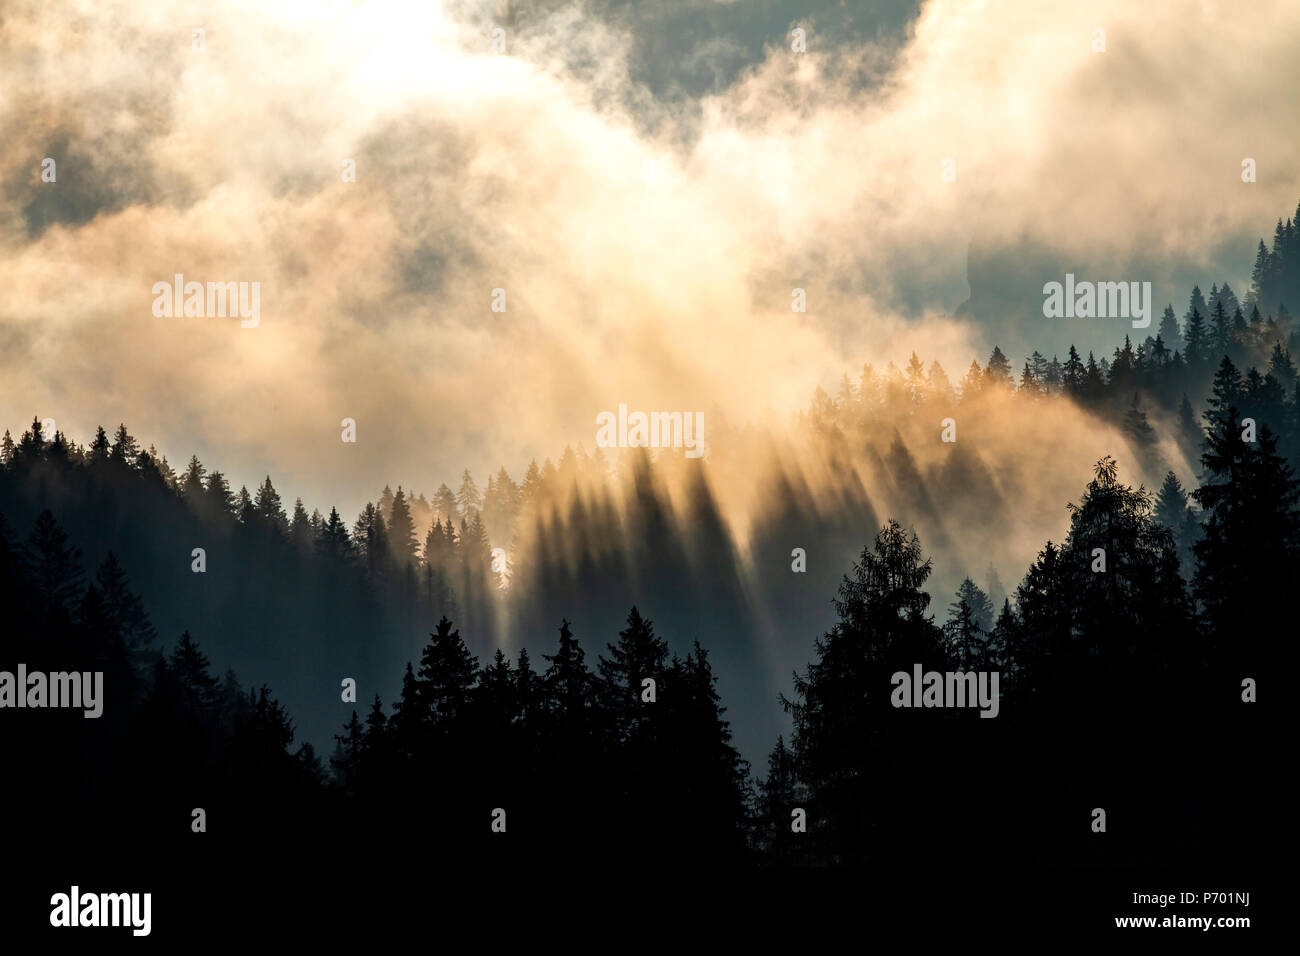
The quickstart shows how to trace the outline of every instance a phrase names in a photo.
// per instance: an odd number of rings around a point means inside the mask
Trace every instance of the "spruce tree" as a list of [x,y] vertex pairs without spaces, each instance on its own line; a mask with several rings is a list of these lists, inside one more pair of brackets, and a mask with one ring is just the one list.
[[1166,305],[1158,329],[1158,336],[1170,351],[1180,351],[1184,346],[1182,336],[1172,305]]
[[661,687],[666,677],[669,651],[666,641],[655,635],[652,623],[641,616],[634,605],[627,618],[627,626],[619,632],[617,643],[608,645],[609,657],[598,656],[598,671],[600,678],[601,701],[607,721],[611,721],[616,741],[623,743],[642,736],[653,728],[652,709],[642,703],[642,681],[649,678]]
[[416,693],[421,721],[437,733],[449,733],[458,721],[466,717],[470,712],[474,687],[478,678],[476,658],[471,653],[459,633],[447,618],[442,617],[423,650],[416,676]]
[[157,634],[140,597],[132,591],[125,573],[113,552],[109,552],[97,571],[96,582],[110,616],[123,641],[133,663],[143,675],[150,672],[158,653],[154,648]]
[[1180,561],[1180,568],[1185,579],[1189,579],[1194,569],[1192,546],[1199,531],[1197,519],[1188,504],[1188,495],[1173,471],[1168,471],[1155,500],[1154,519],[1170,530],[1178,549]]
[[999,347],[995,346],[985,367],[983,380],[986,385],[1007,388],[1011,387],[1014,383],[1010,361],[1002,352]]
[[456,496],[457,510],[462,521],[468,521],[472,514],[482,509],[482,498],[477,486],[469,470],[464,469],[460,488]]
[[391,519],[388,526],[390,546],[394,555],[402,565],[415,562],[418,554],[418,546],[414,525],[406,497],[400,484],[395,495],[391,495],[392,500],[390,509]]
[[81,592],[84,573],[82,566],[80,549],[70,544],[67,536],[49,510],[45,509],[39,515],[24,551],[24,563],[37,605],[47,620],[57,618],[71,611]]
[[117,429],[110,452],[110,460],[124,466],[133,467],[139,454],[139,448],[137,442],[128,432],[123,422]]
[[1294,585],[1300,565],[1300,488],[1289,465],[1276,452],[1276,438],[1266,424],[1258,424],[1254,443],[1249,441],[1237,407],[1241,397],[1241,376],[1226,356],[1216,373],[1206,421],[1207,432],[1202,462],[1202,484],[1191,493],[1203,509],[1203,536],[1194,546],[1197,566],[1193,585],[1202,608],[1212,647],[1218,658],[1245,670],[1263,665],[1263,649],[1274,633],[1269,595],[1283,594]]
[[[893,672],[911,673],[914,665],[942,671],[946,664],[940,632],[926,612],[931,598],[922,588],[931,571],[931,561],[923,557],[918,538],[890,520],[843,581],[835,604],[839,620],[815,645],[817,658],[795,682],[795,698],[780,697],[794,724],[792,744],[808,790],[808,817],[818,823],[807,835],[819,858],[840,862],[861,861],[883,834],[873,834],[871,808],[881,801],[901,812],[872,782],[882,754],[873,754],[874,745],[887,743],[881,734],[896,723],[890,701]],[[903,759],[898,747],[915,751],[916,738],[903,733],[890,738],[889,759]],[[927,714],[908,715],[926,724]]]

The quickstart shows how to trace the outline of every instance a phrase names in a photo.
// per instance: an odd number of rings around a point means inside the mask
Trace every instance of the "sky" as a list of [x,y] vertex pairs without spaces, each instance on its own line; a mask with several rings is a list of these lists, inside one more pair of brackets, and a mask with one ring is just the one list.
[[[0,33],[0,423],[17,433],[35,417],[51,418],[77,442],[121,421],[180,468],[192,452],[250,488],[269,472],[283,495],[351,518],[388,483],[423,491],[504,465],[518,480],[530,458],[556,457],[567,443],[594,446],[596,415],[617,409],[722,410],[730,421],[781,419],[864,364],[939,359],[954,381],[997,343],[1018,367],[1028,350],[1111,349],[1129,329],[1124,319],[1045,319],[1039,289],[1069,272],[1098,281],[1146,280],[1181,316],[1191,284],[1229,281],[1243,300],[1256,244],[1299,199],[1300,5],[1284,0],[1251,3],[735,2],[464,3],[412,2],[1,2]],[[154,285],[180,273],[190,282],[259,282],[261,321],[154,315]],[[355,419],[357,442],[341,441],[342,419]],[[794,288],[805,290],[807,312],[791,311]],[[1245,158],[1255,160],[1256,181],[1241,181]]]

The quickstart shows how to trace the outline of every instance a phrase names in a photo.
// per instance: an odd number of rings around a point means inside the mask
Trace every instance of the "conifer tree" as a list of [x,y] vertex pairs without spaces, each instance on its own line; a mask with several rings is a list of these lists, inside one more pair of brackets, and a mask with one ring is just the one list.
[[335,507],[331,507],[330,514],[322,529],[318,545],[322,552],[330,555],[339,560],[347,559],[353,551],[352,544],[346,525]]
[[949,619],[943,630],[946,647],[956,667],[961,670],[978,670],[983,668],[988,656],[987,644],[993,624],[993,607],[987,595],[969,578],[965,578],[956,593],[955,600],[949,607]]
[[187,500],[196,505],[204,500],[205,494],[204,478],[208,475],[206,469],[196,455],[192,455],[181,483],[181,493]]
[[91,464],[97,465],[108,461],[111,453],[109,440],[103,426],[98,426],[90,448],[90,458]]
[[962,400],[967,401],[981,394],[983,389],[984,375],[977,362],[973,360],[971,365],[961,382],[960,387]]
[[1260,666],[1263,644],[1273,633],[1268,595],[1284,594],[1294,584],[1300,563],[1300,488],[1289,465],[1276,452],[1276,438],[1265,423],[1258,426],[1255,442],[1248,442],[1238,409],[1241,392],[1241,376],[1226,356],[1215,374],[1213,392],[1205,417],[1207,432],[1202,462],[1202,484],[1191,493],[1203,509],[1203,536],[1194,546],[1197,564],[1194,581],[1212,644],[1221,656],[1243,667]]
[[1183,337],[1186,344],[1185,349],[1185,357],[1189,366],[1195,368],[1209,360],[1213,345],[1210,334],[1207,330],[1202,312],[1193,306],[1185,320],[1183,330]]
[[213,513],[226,517],[234,515],[236,507],[236,500],[224,475],[220,472],[214,470],[208,476],[206,488],[206,500]]
[[436,732],[450,732],[458,720],[466,716],[470,711],[473,689],[477,680],[477,661],[449,620],[442,617],[424,649],[416,675],[416,697],[421,721]]
[[456,497],[458,514],[462,521],[470,521],[471,515],[481,510],[482,505],[482,497],[474,480],[469,470],[464,469],[461,484]]
[[70,544],[67,535],[46,508],[39,515],[24,551],[24,565],[38,606],[47,620],[71,611],[81,591],[83,575],[80,549]]
[[418,554],[418,546],[413,522],[405,494],[400,484],[396,493],[391,495],[391,505],[388,512],[391,516],[388,531],[392,552],[401,565],[415,562]]
[[1182,336],[1172,305],[1166,305],[1158,329],[1158,337],[1170,351],[1180,351],[1184,346]]
[[182,635],[171,655],[169,663],[171,672],[190,711],[207,727],[219,707],[218,681],[210,674],[210,660],[186,630]]
[[1078,399],[1083,395],[1085,376],[1084,366],[1073,343],[1069,348],[1067,360],[1062,368],[1062,385],[1066,394],[1072,398]]
[[111,620],[119,633],[134,665],[144,674],[149,673],[157,656],[154,646],[157,634],[140,597],[132,591],[125,573],[113,552],[109,552],[97,571],[96,582]]
[[289,536],[299,550],[305,552],[312,542],[312,531],[311,520],[307,513],[300,497],[295,499],[294,507],[288,530]]
[[995,346],[984,370],[983,381],[986,385],[1007,388],[1013,385],[1012,371],[1010,362],[1002,352],[999,347]]
[[246,527],[251,527],[257,519],[258,515],[253,499],[246,486],[242,485],[235,498],[234,509],[236,519]]
[[585,653],[573,635],[566,619],[561,625],[559,633],[559,646],[555,655],[542,655],[549,665],[542,678],[547,709],[553,722],[566,734],[584,733],[590,723],[594,684],[593,678],[585,663]]
[[451,519],[457,516],[457,501],[455,493],[443,482],[435,494],[433,502],[433,508],[436,521],[440,522]]
[[110,452],[110,460],[122,465],[134,467],[139,451],[137,442],[127,430],[123,422],[117,429]]
[[662,686],[667,673],[668,649],[666,641],[655,635],[652,623],[641,616],[634,605],[627,618],[627,625],[619,634],[617,643],[607,645],[610,657],[598,656],[598,669],[602,701],[607,720],[611,721],[616,740],[623,742],[642,736],[652,728],[651,710],[642,704],[643,680],[650,679]]
[[794,721],[793,746],[809,792],[808,816],[819,821],[816,843],[830,858],[847,862],[863,858],[871,841],[862,806],[874,804],[868,782],[872,777],[872,744],[889,724],[891,674],[919,666],[942,670],[946,662],[940,632],[926,612],[931,597],[921,589],[931,572],[931,561],[922,557],[920,541],[892,520],[882,529],[842,583],[835,604],[840,621],[815,645],[817,658],[802,676],[795,675],[795,699],[780,698]]
[[353,710],[342,735],[335,735],[336,749],[329,762],[336,782],[346,793],[351,794],[355,791],[366,748],[365,734],[357,712]]
[[1140,464],[1144,470],[1151,470],[1157,465],[1156,434],[1139,402],[1139,396],[1135,393],[1123,422],[1123,431],[1136,450]]
[[1197,519],[1188,504],[1188,496],[1173,471],[1168,471],[1155,500],[1154,519],[1171,531],[1178,549],[1181,569],[1185,578],[1189,578],[1194,568],[1192,546],[1199,531]]
[[273,485],[268,474],[259,489],[254,504],[254,510],[256,514],[267,526],[283,534],[288,534],[288,521],[279,495]]

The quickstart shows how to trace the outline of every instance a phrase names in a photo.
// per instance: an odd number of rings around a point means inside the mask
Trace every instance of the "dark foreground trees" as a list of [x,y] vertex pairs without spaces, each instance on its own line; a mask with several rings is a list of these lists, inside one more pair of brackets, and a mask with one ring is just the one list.
[[[781,862],[857,864],[882,855],[899,861],[997,858],[997,865],[1238,861],[1254,852],[1264,830],[1267,778],[1254,782],[1234,774],[1256,766],[1267,750],[1255,686],[1276,669],[1284,638],[1275,625],[1286,582],[1300,580],[1300,489],[1266,428],[1253,437],[1233,403],[1235,372],[1226,359],[1216,381],[1203,460],[1205,481],[1193,494],[1205,509],[1205,535],[1195,544],[1196,569],[1190,593],[1180,570],[1180,543],[1155,514],[1152,494],[1121,483],[1114,460],[1104,457],[1071,514],[1070,530],[1061,546],[1048,542],[985,639],[986,598],[966,581],[942,632],[927,612],[929,564],[917,539],[891,520],[840,586],[839,622],[815,644],[816,655],[784,703],[794,722],[790,744],[778,739],[761,789],[759,842]],[[891,700],[892,674],[921,671],[999,673],[999,716],[985,720],[974,708],[899,709]],[[793,832],[791,814],[806,813],[806,835]],[[1093,829],[1097,809],[1109,815],[1105,834]]]
[[419,668],[409,672],[389,720],[376,700],[364,734],[356,715],[346,724],[332,765],[356,796],[352,825],[366,832],[435,831],[443,849],[544,860],[554,854],[658,867],[667,855],[677,861],[696,858],[720,865],[745,859],[749,800],[747,767],[733,747],[707,654],[698,644],[684,657],[672,656],[649,622],[633,607],[623,631],[593,672],[567,621],[560,626],[555,653],[544,654],[545,670],[535,671],[525,648],[513,663],[499,650],[489,665],[480,666],[451,622],[443,618],[423,651]]

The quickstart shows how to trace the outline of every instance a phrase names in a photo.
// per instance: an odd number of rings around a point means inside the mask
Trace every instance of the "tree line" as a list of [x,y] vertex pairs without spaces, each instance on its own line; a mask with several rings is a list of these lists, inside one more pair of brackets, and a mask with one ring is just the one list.
[[[284,504],[269,475],[253,494],[193,458],[182,475],[120,425],[111,439],[102,427],[85,448],[35,422],[18,439],[0,441],[0,516],[7,518],[2,575],[14,606],[7,659],[98,662],[118,699],[136,702],[110,716],[64,728],[85,743],[84,780],[112,780],[110,754],[153,752],[140,740],[169,740],[186,753],[161,778],[200,781],[203,792],[242,793],[254,766],[297,808],[354,806],[382,792],[418,793],[420,766],[452,759],[488,734],[488,686],[515,688],[509,728],[493,738],[530,771],[536,808],[557,791],[545,768],[562,763],[555,679],[534,710],[519,685],[531,685],[532,664],[522,651],[558,621],[586,613],[580,634],[621,634],[629,605],[651,608],[671,639],[658,701],[645,709],[673,727],[706,713],[704,684],[727,685],[732,726],[715,711],[713,793],[723,794],[750,851],[785,860],[792,836],[771,809],[805,793],[816,829],[799,847],[800,860],[852,859],[853,839],[835,828],[841,792],[858,795],[866,744],[824,743],[868,712],[899,726],[900,714],[869,695],[843,711],[831,711],[811,665],[787,700],[793,732],[779,743],[756,803],[732,800],[729,733],[778,725],[753,635],[771,610],[797,654],[826,592],[795,595],[785,558],[792,538],[811,537],[831,555],[857,553],[873,514],[869,500],[846,493],[834,512],[815,514],[789,482],[773,487],[774,512],[753,531],[754,553],[779,555],[757,571],[763,608],[742,585],[738,550],[698,469],[687,474],[685,506],[665,500],[659,477],[685,465],[670,455],[607,460],[568,448],[558,464],[532,465],[518,486],[502,468],[481,496],[467,471],[456,494],[444,484],[432,498],[387,490],[349,526],[334,508],[327,516]],[[1103,464],[1073,513],[1067,541],[1048,545],[1010,595],[988,574],[981,590],[968,575],[944,625],[929,619],[922,585],[931,568],[899,527],[860,559],[822,645],[830,655],[836,627],[938,663],[1004,667],[1004,716],[972,725],[988,736],[1055,701],[1074,699],[1085,714],[1087,687],[1191,688],[1217,667],[1237,682],[1241,669],[1258,666],[1274,597],[1294,573],[1294,483],[1284,465],[1298,456],[1297,386],[1290,358],[1296,335],[1282,298],[1300,267],[1290,222],[1256,270],[1243,334],[1232,289],[1216,286],[1205,304],[1215,336],[1200,350],[1195,290],[1183,326],[1117,349],[1111,362],[1063,362],[1060,375],[1032,356],[1017,386],[999,349],[953,390],[937,366],[870,372],[834,399],[819,392],[796,428],[852,435],[917,412],[1004,396],[1019,404],[1068,399],[1120,424],[1137,447],[1155,447],[1143,407],[1178,408],[1179,443],[1200,465],[1191,494],[1159,460],[1147,468],[1163,478],[1158,495],[1121,484],[1114,464]],[[404,667],[426,654],[429,623],[442,618],[460,623],[465,641],[438,626],[432,641],[486,657],[500,644],[522,648],[514,660],[471,667],[464,716],[453,732],[425,690],[407,700]],[[393,702],[382,732],[344,727],[345,744],[327,773],[312,746],[338,734],[337,685],[343,674]],[[979,487],[977,507],[996,515],[1001,507],[970,469],[937,478],[917,472],[896,440],[885,460],[903,486],[945,496],[962,487]],[[588,683],[592,710],[605,723],[574,750],[605,761],[627,743],[598,668]],[[215,679],[199,646],[277,686],[248,692],[229,671]],[[906,735],[884,738],[878,726],[869,733],[902,768],[915,750]],[[1106,549],[1110,571],[1083,575],[1085,544]],[[875,649],[867,663],[846,656],[848,672],[861,676],[894,651]],[[156,647],[156,632],[193,634],[166,653]],[[208,572],[192,574],[189,556],[196,545],[206,549]],[[880,593],[872,575],[913,582]],[[491,547],[508,551],[508,572],[493,569]],[[719,455],[742,432],[718,427]],[[1019,747],[1059,747],[1028,736],[1007,740]],[[708,661],[689,639],[710,634]],[[1224,348],[1203,389],[1207,355]],[[489,781],[507,762],[468,775]],[[496,640],[503,618],[519,640]],[[1237,366],[1268,355],[1268,371]],[[153,612],[125,580],[128,567]],[[1254,440],[1243,438],[1246,417],[1258,424]],[[895,615],[874,632],[882,605]],[[544,654],[538,688],[555,663]],[[1206,399],[1204,425],[1190,415]],[[557,653],[575,633],[566,623]],[[1223,727],[1245,718],[1233,708]],[[87,585],[82,565],[99,569]]]

